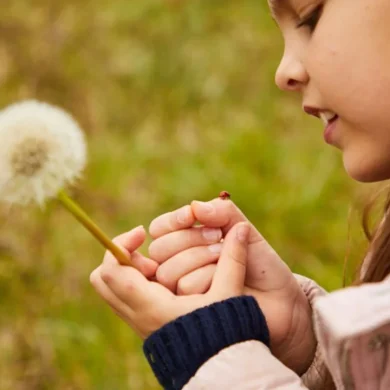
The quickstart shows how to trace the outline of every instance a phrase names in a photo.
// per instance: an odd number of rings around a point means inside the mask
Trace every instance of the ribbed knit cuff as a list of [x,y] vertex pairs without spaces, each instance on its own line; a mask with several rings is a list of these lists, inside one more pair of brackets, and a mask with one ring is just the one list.
[[206,361],[223,349],[233,344],[249,340],[258,340],[269,346],[269,330],[264,316],[255,299],[250,296],[243,296],[228,299],[194,311],[167,324],[155,332],[146,340],[143,347],[145,355],[159,382],[166,390],[180,390]]

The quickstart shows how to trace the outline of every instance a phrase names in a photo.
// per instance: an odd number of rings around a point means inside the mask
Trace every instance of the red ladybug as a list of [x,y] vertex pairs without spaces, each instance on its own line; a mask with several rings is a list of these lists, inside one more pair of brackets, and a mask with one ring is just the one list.
[[230,199],[230,193],[226,191],[222,191],[221,193],[220,191],[219,198],[223,200],[227,200]]

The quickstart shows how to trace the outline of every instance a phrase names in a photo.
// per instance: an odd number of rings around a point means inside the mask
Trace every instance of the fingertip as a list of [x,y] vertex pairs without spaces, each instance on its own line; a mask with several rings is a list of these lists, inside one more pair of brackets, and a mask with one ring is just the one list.
[[131,232],[135,233],[139,233],[146,234],[146,231],[144,226],[142,225],[140,225],[130,231]]
[[156,222],[157,218],[156,218],[150,222],[148,229],[149,235],[150,235],[152,239],[154,239],[158,238],[158,236],[156,226]]
[[129,253],[133,252],[139,248],[144,242],[146,238],[146,233],[145,229],[143,225],[141,225],[131,230],[123,235],[123,240],[120,240],[119,244],[121,244],[125,250],[126,249]]
[[149,226],[149,233],[153,239],[158,238],[168,233],[187,228],[192,227],[196,220],[190,205],[186,205],[178,209],[159,216],[152,221]]
[[250,224],[246,222],[241,222],[236,225],[236,237],[241,244],[247,244],[249,240],[250,230]]

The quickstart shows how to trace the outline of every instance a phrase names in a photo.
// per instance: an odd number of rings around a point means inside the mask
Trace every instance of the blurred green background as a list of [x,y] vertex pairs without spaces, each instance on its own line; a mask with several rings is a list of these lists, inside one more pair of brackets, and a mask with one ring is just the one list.
[[[283,50],[282,39],[268,12],[265,0],[128,0],[100,1],[2,0],[0,16],[0,107],[22,99],[37,98],[63,107],[72,113],[86,132],[89,148],[89,163],[84,179],[72,193],[109,235],[114,236],[140,224],[147,226],[154,217],[194,200],[210,200],[222,190],[230,191],[234,200],[294,270],[313,278],[330,290],[342,287],[344,257],[348,251],[348,213],[351,208],[349,280],[365,246],[359,224],[361,204],[367,191],[349,179],[343,169],[340,152],[326,146],[322,139],[322,123],[302,114],[300,97],[279,92],[274,84],[274,73]],[[101,262],[103,250],[73,218],[54,202],[45,210],[0,206],[0,390],[57,389],[131,390],[159,388],[141,352],[141,343],[98,297],[89,283],[89,274]]]

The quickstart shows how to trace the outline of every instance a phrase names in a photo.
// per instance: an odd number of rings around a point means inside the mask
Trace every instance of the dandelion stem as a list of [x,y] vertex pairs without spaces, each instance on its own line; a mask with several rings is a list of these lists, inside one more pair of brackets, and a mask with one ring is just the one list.
[[81,208],[75,201],[68,196],[64,190],[62,190],[58,193],[57,198],[67,210],[71,212],[76,219],[83,224],[86,229],[107,249],[113,254],[120,264],[125,265],[131,265],[130,258],[116,245],[110,239],[92,220]]

